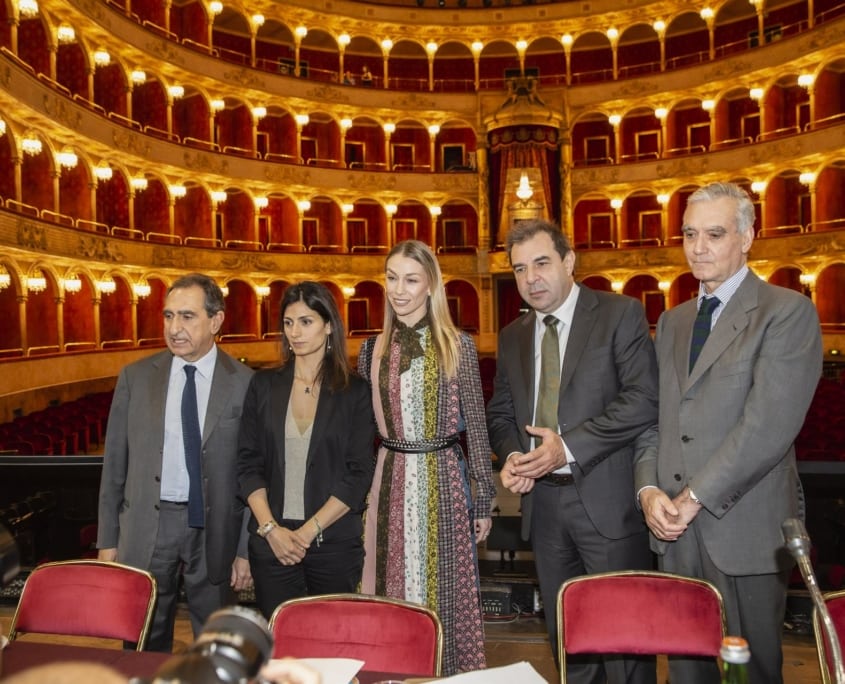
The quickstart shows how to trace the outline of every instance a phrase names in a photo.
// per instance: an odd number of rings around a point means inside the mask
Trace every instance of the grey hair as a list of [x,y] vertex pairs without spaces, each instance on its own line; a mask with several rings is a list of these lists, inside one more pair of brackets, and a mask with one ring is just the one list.
[[753,227],[756,217],[753,201],[745,189],[735,183],[721,182],[713,182],[698,189],[689,196],[687,202],[688,207],[696,202],[713,201],[724,198],[734,199],[736,203],[735,214],[736,229],[739,234],[744,234]]

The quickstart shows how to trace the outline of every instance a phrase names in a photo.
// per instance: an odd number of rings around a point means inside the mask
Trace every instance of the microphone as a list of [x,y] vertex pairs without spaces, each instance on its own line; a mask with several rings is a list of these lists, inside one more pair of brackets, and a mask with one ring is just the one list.
[[821,619],[833,663],[835,680],[836,684],[845,684],[845,670],[838,636],[831,617],[816,580],[810,559],[810,539],[803,522],[796,518],[789,518],[782,523],[782,531],[786,547],[797,563],[804,582],[808,589],[815,607]]

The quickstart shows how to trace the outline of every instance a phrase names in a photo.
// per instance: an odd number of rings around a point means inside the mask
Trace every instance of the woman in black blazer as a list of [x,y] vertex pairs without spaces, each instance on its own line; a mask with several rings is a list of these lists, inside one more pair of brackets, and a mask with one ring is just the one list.
[[335,302],[327,287],[307,281],[288,287],[281,302],[282,363],[279,368],[258,371],[253,377],[244,402],[239,439],[238,474],[241,494],[251,509],[249,556],[258,607],[267,619],[281,602],[298,596],[355,591],[360,581],[363,564],[362,515],[373,476],[375,426],[368,383],[351,372],[346,352],[345,334]]

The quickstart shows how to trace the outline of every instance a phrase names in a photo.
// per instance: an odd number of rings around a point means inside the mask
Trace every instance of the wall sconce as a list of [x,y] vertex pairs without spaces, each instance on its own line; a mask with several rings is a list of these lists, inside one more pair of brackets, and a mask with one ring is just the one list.
[[256,14],[251,17],[252,24],[257,28],[263,26],[265,21],[265,17],[261,14]]
[[93,173],[98,181],[106,181],[110,180],[113,176],[113,171],[109,164],[105,161],[101,161],[97,166],[93,168]]
[[612,198],[610,201],[610,207],[616,211],[621,209],[623,205],[624,201],[620,198]]
[[225,109],[225,101],[222,99],[212,99],[209,103],[211,110],[216,113]]
[[254,289],[255,289],[256,295],[261,298],[267,298],[270,294],[271,290],[270,286],[264,285],[256,285]]
[[100,67],[104,67],[110,65],[110,55],[107,50],[101,48],[96,50],[93,54],[93,61],[96,66]]
[[383,124],[383,129],[386,134],[391,135],[395,132],[396,128],[396,127],[395,123],[389,122]]
[[356,287],[348,285],[341,288],[342,293],[346,299],[353,297],[356,293]]
[[309,123],[310,119],[309,114],[296,114],[294,118],[296,123],[298,127],[303,127]]
[[39,7],[36,0],[18,0],[17,4],[19,16],[25,19],[31,19],[37,17],[39,12]]
[[430,215],[434,218],[439,217],[442,213],[442,207],[438,205],[430,205],[429,208]]
[[816,275],[811,273],[801,273],[799,276],[799,282],[806,288],[811,288],[815,286],[816,280]]
[[295,28],[294,33],[296,37],[301,40],[308,35],[308,29],[304,25],[300,25]]
[[110,295],[116,291],[116,283],[111,277],[107,277],[101,280],[95,282],[98,291],[102,294],[106,295]]
[[218,0],[213,0],[209,4],[209,10],[213,16],[219,15],[223,9],[223,3]]
[[4,265],[0,264],[0,290],[7,288],[11,283],[11,277],[9,273]]
[[355,207],[353,203],[343,203],[340,207],[341,211],[344,216],[347,216],[354,211]]
[[704,99],[701,103],[701,108],[705,111],[709,112],[715,110],[715,100],[711,99]]
[[762,194],[766,189],[767,185],[765,181],[753,181],[750,186],[752,191],[757,194]]
[[269,206],[269,198],[265,196],[256,196],[253,201],[254,201],[254,206],[259,210],[263,210]]
[[388,216],[392,217],[396,214],[398,210],[398,206],[394,203],[389,203],[385,205],[385,210]]
[[669,203],[670,199],[670,195],[666,193],[661,193],[656,196],[657,203],[665,207]]
[[215,206],[215,207],[221,203],[225,202],[227,199],[227,193],[224,191],[213,191],[210,193],[210,197]]
[[71,149],[66,147],[61,151],[55,154],[55,161],[63,168],[68,169],[72,169],[76,167],[78,163],[78,157]]
[[666,23],[662,20],[656,20],[652,25],[655,31],[659,34],[664,32],[666,28]]
[[31,134],[26,134],[24,138],[21,141],[21,148],[24,153],[30,156],[36,156],[40,154],[42,150],[42,143],[40,139]]
[[799,182],[804,185],[809,186],[815,182],[816,178],[816,174],[812,172],[804,172],[799,175]]
[[308,200],[301,200],[297,202],[297,206],[300,212],[305,213],[311,209],[311,202]]
[[338,36],[337,41],[339,46],[345,48],[351,43],[351,38],[348,33],[343,33]]
[[611,42],[615,42],[618,38],[619,34],[618,29],[611,27],[606,32],[607,37]]
[[184,87],[179,85],[172,85],[167,88],[168,95],[174,100],[181,99],[184,95]]
[[353,125],[353,119],[346,117],[340,120],[339,124],[342,131],[345,132],[349,130]]
[[624,281],[615,280],[611,282],[611,288],[614,293],[619,294],[623,293],[624,285]]
[[6,124],[5,120],[1,119],[0,120],[0,137],[4,136],[6,132]]
[[615,128],[620,125],[622,119],[621,115],[617,114],[612,114],[608,116],[608,122]]
[[187,193],[187,188],[183,185],[169,185],[168,188],[170,194],[172,198],[177,199],[185,197]]
[[754,100],[758,102],[763,98],[764,92],[763,88],[754,87],[749,89],[749,97]]
[[435,55],[438,49],[438,44],[433,41],[429,41],[425,47],[426,52],[431,58]]
[[380,43],[382,50],[385,54],[389,53],[393,46],[393,42],[390,38],[385,38]]
[[810,88],[814,83],[815,77],[811,74],[800,74],[797,79],[797,82],[800,87],[806,88]]
[[658,287],[661,292],[665,295],[669,292],[671,286],[671,282],[666,280],[662,280],[658,282]]
[[266,107],[260,106],[252,108],[251,112],[254,117],[259,120],[263,118],[267,115],[267,111]]
[[220,288],[224,298],[229,296],[229,289],[227,285],[221,285]]
[[570,33],[566,33],[561,36],[560,41],[564,48],[570,48],[574,41],[574,37]]
[[436,124],[431,124],[433,125],[428,126],[428,132],[431,137],[435,137],[439,134],[440,130],[440,126]]
[[63,279],[62,284],[65,292],[70,293],[77,293],[81,291],[82,283],[81,279],[76,275],[71,275],[67,278]]
[[478,57],[483,50],[484,45],[482,41],[477,40],[472,43],[470,47],[473,54]]
[[528,202],[533,195],[533,191],[527,173],[523,172],[520,177],[519,183],[515,193],[518,198],[523,202]]
[[40,275],[34,275],[27,278],[27,291],[33,293],[39,293],[45,291],[47,284],[46,279],[40,271],[34,271]]
[[66,24],[60,24],[56,31],[56,37],[59,44],[67,44],[74,43],[76,39],[75,36],[75,30],[70,26]]
[[144,70],[136,69],[131,72],[130,77],[132,83],[136,86],[143,85],[146,81],[146,74]]
[[132,285],[133,289],[135,296],[142,299],[148,297],[151,293],[151,286],[147,283],[136,283]]
[[701,9],[699,13],[701,17],[705,22],[714,18],[715,14],[712,8],[706,7]]
[[528,47],[528,43],[525,39],[521,39],[516,41],[515,46],[519,54],[524,54]]
[[144,177],[133,177],[130,182],[132,189],[137,192],[143,191],[147,189],[148,185],[148,180]]
[[662,122],[667,118],[668,114],[668,109],[664,107],[657,107],[654,112],[654,116]]

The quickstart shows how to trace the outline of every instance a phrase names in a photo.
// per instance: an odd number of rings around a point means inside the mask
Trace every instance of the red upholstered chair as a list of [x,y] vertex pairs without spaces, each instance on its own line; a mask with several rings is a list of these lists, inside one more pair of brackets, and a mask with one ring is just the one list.
[[559,591],[557,603],[557,619],[562,684],[566,682],[566,656],[574,654],[613,654],[718,656],[725,631],[725,619],[722,597],[713,585],[705,581],[666,573],[643,571],[622,571],[577,577],[566,581]]
[[[831,684],[836,682],[833,665],[821,620],[818,612],[814,607],[813,614],[813,624],[822,679],[823,684]],[[823,597],[840,642],[840,649],[845,649],[845,589],[839,591],[824,593]]]
[[292,599],[278,606],[271,617],[270,626],[274,639],[273,657],[337,657],[352,658],[364,661],[364,670],[413,675],[440,676],[443,643],[442,626],[436,614],[428,608],[406,601],[362,594],[332,594]]
[[157,592],[155,579],[148,572],[120,564],[93,560],[71,560],[47,563],[37,566],[27,578],[11,623],[9,639],[13,640],[21,633],[36,633],[108,638],[137,643],[137,650],[142,650],[152,621]]

